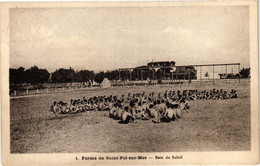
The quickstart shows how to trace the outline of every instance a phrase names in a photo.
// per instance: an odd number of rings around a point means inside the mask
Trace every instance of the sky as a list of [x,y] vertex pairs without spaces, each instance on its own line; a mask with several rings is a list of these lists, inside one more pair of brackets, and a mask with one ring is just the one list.
[[140,66],[152,61],[175,61],[176,65],[180,65],[230,63],[241,63],[241,67],[249,67],[249,9],[247,6],[219,7],[127,7],[71,8],[16,8],[10,9],[10,67],[15,68],[22,66],[28,68],[34,65],[52,72],[59,68],[67,68],[71,67],[77,70],[85,69],[97,71]]

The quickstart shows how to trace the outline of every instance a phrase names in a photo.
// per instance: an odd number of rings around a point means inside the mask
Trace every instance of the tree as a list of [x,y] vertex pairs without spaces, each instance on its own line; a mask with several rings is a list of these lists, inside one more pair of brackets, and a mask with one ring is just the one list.
[[76,74],[73,68],[69,67],[71,68],[67,69],[61,68],[52,73],[52,81],[58,83],[67,83],[75,81],[76,75]]
[[186,69],[185,67],[186,73],[187,71],[190,76],[191,77],[187,79],[196,79],[197,77],[197,72],[195,68],[193,67],[195,66],[187,66]]
[[249,78],[250,74],[250,68],[243,68],[239,73],[242,79],[243,78]]
[[10,68],[9,71],[9,79],[11,84],[18,84],[25,83],[25,71],[23,70],[26,70],[22,67],[20,67],[17,69]]
[[49,76],[50,78],[50,73],[45,69],[40,69],[36,66],[35,66],[31,67],[32,68],[26,70],[24,75],[25,75],[25,80],[27,83],[36,84],[48,82]]
[[102,81],[103,81],[105,77],[105,73],[104,72],[100,72],[96,74],[94,78],[94,81],[98,83],[102,83]]
[[[119,78],[119,71],[118,70],[114,70],[112,71],[108,71],[104,73],[106,78],[108,78],[110,80],[118,80]],[[120,76],[122,80],[123,73],[124,72],[120,71]]]
[[80,82],[86,82],[94,79],[95,74],[94,71],[84,70],[80,70],[80,71],[76,73],[75,77],[75,81]]

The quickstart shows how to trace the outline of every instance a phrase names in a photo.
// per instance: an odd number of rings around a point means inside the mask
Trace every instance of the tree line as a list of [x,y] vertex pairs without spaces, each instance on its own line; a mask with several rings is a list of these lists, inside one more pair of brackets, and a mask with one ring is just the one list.
[[[136,68],[130,71],[128,70],[124,70],[118,71],[120,70],[106,71],[107,72],[101,71],[97,73],[90,70],[84,70],[76,71],[70,67],[69,69],[61,68],[51,73],[46,69],[41,69],[36,66],[32,66],[32,67],[26,70],[22,67],[16,68],[10,68],[10,84],[16,84],[14,85],[20,84],[27,83],[35,85],[45,83],[62,83],[81,82],[85,82],[94,81],[98,83],[102,82],[104,78],[108,78],[110,80],[123,80],[121,81],[130,80],[138,80],[157,79],[159,80],[163,78],[171,78],[170,69],[166,69],[152,70]],[[187,72],[185,68],[179,68],[175,71],[180,73]],[[188,77],[183,75],[179,75],[178,78],[176,76],[175,79],[183,79],[183,77]],[[191,72],[192,79],[195,79],[195,71]]]
[[[63,68],[60,68],[55,71],[51,73],[46,69],[42,69],[35,66],[30,67],[32,68],[26,69],[22,67],[16,68],[10,68],[9,72],[10,76],[10,84],[18,85],[19,84],[27,83],[35,85],[39,84],[48,83],[62,83],[81,82],[85,82],[94,81],[98,83],[102,82],[104,78],[108,78],[110,80],[140,80],[155,79],[159,80],[164,78],[183,79],[196,79],[196,70],[191,66],[185,67],[181,67],[177,68],[175,72],[171,73],[168,68],[156,70],[152,69],[144,69],[136,68],[130,71],[128,70],[122,71],[116,70],[104,72],[105,71],[101,71],[97,73],[91,70],[84,70],[76,71],[72,68],[67,69]],[[250,74],[250,68],[244,68],[239,72],[240,78],[248,78]],[[188,73],[186,74],[177,74],[179,73]]]
[[73,68],[66,69],[64,68],[57,69],[57,70],[51,73],[46,69],[41,69],[36,66],[32,66],[32,67],[26,70],[22,67],[16,68],[10,68],[9,72],[9,76],[10,84],[18,84],[29,83],[35,85],[45,83],[60,83],[81,82],[85,82],[94,79],[95,75],[94,71],[86,70],[75,71]]

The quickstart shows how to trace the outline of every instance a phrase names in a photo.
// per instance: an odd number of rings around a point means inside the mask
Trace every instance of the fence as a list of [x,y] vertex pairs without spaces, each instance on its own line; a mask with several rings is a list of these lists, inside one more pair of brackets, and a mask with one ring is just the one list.
[[70,91],[82,90],[91,89],[99,87],[99,85],[92,85],[92,86],[80,84],[78,83],[74,83],[72,84],[66,84],[61,86],[57,86],[57,84],[50,84],[46,85],[41,88],[32,88],[30,87],[24,88],[17,90],[10,90],[10,96],[17,96],[32,95],[41,94],[56,93]]
[[[177,88],[185,86],[195,86],[193,85],[200,86],[217,85],[234,84],[245,84],[251,81],[249,79],[201,79],[199,80],[190,80],[192,81],[186,80],[161,80],[161,82],[155,81],[157,80],[145,81],[111,81],[111,86],[114,87],[123,87],[144,86],[153,86],[157,85],[158,86],[165,85],[169,85],[174,87]],[[42,94],[58,93],[65,92],[70,92],[75,91],[88,90],[99,89],[101,85],[94,86],[90,86],[74,84],[71,84],[71,86],[56,87],[50,86],[46,88],[36,89],[31,89],[29,88],[20,90],[16,90],[10,91],[10,97],[17,96],[35,95]]]

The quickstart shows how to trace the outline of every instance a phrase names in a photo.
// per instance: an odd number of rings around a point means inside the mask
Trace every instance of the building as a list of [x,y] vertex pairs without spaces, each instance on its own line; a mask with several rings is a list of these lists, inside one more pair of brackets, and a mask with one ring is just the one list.
[[147,64],[147,67],[170,67],[175,66],[175,61],[161,61],[159,62],[151,62]]
[[216,72],[212,73],[214,72],[207,69],[203,68],[203,69],[197,71],[197,78],[198,80],[203,79],[220,79],[221,77],[220,78],[220,73]]

